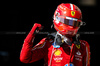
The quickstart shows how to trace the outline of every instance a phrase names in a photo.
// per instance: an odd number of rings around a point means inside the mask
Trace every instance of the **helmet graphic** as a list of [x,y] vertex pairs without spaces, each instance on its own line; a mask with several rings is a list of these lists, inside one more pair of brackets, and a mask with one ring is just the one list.
[[54,18],[53,22],[54,24],[54,28],[60,33],[64,35],[72,36],[76,35],[76,34],[78,30],[81,25],[82,21],[81,22],[82,16],[81,10],[76,6],[76,5],[68,3],[63,3],[59,5],[58,6],[56,10],[55,9],[54,17],[52,18]]

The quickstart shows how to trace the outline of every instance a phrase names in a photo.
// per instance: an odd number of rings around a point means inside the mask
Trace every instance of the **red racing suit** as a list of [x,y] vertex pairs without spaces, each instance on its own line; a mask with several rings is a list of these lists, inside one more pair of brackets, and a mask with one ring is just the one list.
[[73,43],[71,47],[65,43],[63,45],[62,44],[60,48],[55,48],[53,45],[53,40],[51,39],[43,38],[38,44],[33,47],[33,43],[35,36],[33,33],[35,29],[32,29],[24,41],[22,49],[20,55],[20,61],[24,63],[31,63],[39,60],[43,58],[45,62],[44,66],[90,66],[90,50],[89,45],[86,41],[82,40],[80,40],[81,44],[79,45],[77,45]]

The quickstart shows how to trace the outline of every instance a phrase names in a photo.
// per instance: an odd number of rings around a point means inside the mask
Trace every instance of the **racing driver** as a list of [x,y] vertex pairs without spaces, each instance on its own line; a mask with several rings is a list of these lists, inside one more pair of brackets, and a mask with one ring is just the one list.
[[[40,29],[41,31],[42,25],[38,23],[35,23],[31,30],[24,41],[23,46],[21,50],[20,57],[20,61],[24,63],[32,63],[41,59],[44,59],[44,66],[90,66],[90,50],[88,42],[87,42],[84,40],[80,40],[78,36],[80,35],[77,33],[81,25],[82,26],[83,24],[82,19],[82,15],[81,11],[76,5],[69,3],[61,3],[57,8],[54,13],[53,20],[54,27],[56,31],[56,33],[50,33],[52,34],[44,38],[37,44],[33,47],[33,44],[36,33],[39,32]],[[75,39],[72,37],[76,37]]]

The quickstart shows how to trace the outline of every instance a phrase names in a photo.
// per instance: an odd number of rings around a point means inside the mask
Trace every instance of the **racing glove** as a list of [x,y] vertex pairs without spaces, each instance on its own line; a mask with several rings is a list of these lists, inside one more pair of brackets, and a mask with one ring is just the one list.
[[24,41],[25,42],[30,43],[28,44],[32,44],[34,39],[37,32],[40,32],[38,31],[42,29],[42,25],[37,23],[35,23],[32,28],[31,30]]

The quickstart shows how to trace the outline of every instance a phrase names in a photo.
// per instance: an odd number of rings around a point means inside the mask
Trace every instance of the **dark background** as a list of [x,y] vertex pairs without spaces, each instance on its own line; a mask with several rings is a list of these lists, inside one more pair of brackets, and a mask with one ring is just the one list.
[[[27,35],[27,33],[25,34],[18,34],[14,33],[10,34],[5,34],[8,32],[29,32],[31,29],[34,23],[41,23],[44,27],[43,31],[56,31],[53,29],[51,30],[50,27],[52,23],[53,17],[52,19],[55,10],[59,4],[64,3],[71,3],[75,4],[81,9],[83,16],[83,21],[87,22],[86,23],[86,26],[81,27],[79,31],[84,32],[94,32],[94,34],[83,34],[81,35],[81,39],[85,40],[90,44],[91,54],[91,66],[96,66],[97,62],[97,57],[98,59],[97,52],[97,46],[99,46],[99,39],[98,39],[100,36],[99,32],[100,30],[99,22],[100,10],[97,2],[95,6],[87,6],[79,4],[79,0],[56,0],[52,1],[50,0],[44,1],[40,0],[42,1],[34,1],[30,2],[26,1],[20,2],[20,1],[2,2],[1,10],[0,15],[1,13],[0,28],[0,64],[17,65],[33,65],[35,64],[37,66],[39,65],[42,66],[44,62],[42,61],[44,60],[40,60],[36,62],[29,64],[27,64],[21,63],[19,59],[20,53],[21,48],[24,40]],[[40,35],[37,35],[35,41],[35,44],[39,42],[42,38],[46,36],[47,35],[41,35],[41,38]]]

